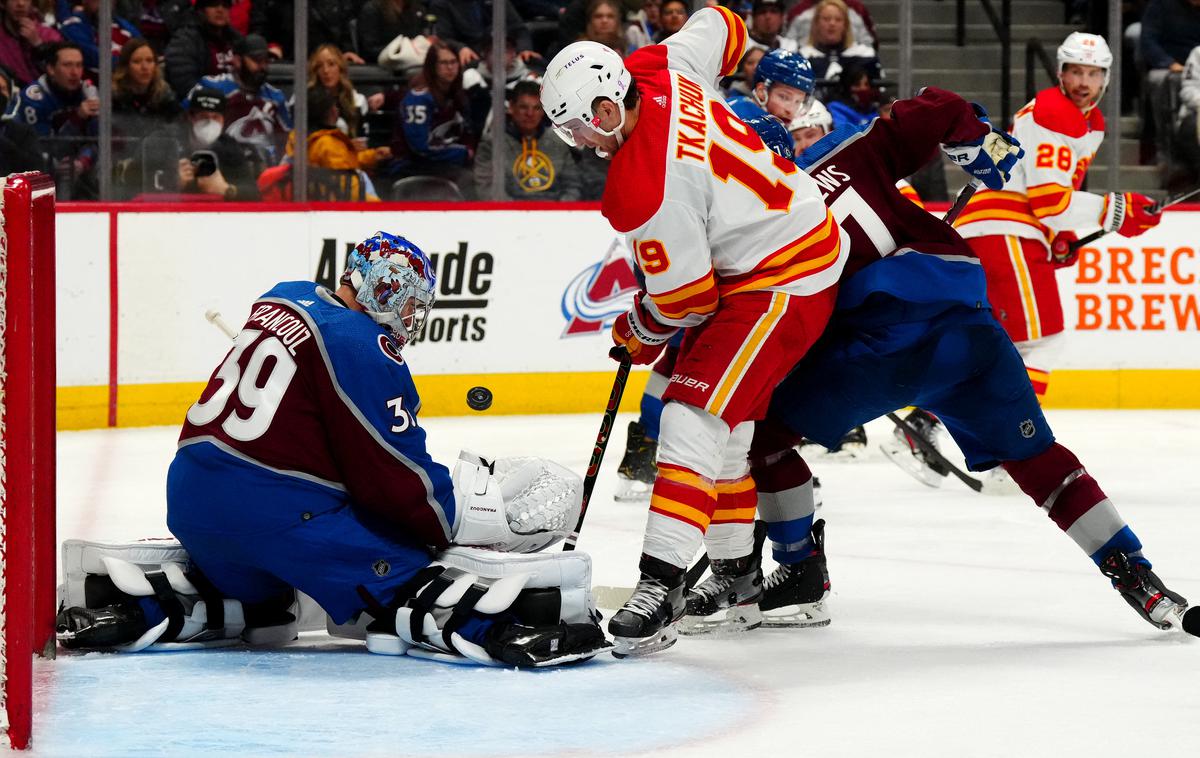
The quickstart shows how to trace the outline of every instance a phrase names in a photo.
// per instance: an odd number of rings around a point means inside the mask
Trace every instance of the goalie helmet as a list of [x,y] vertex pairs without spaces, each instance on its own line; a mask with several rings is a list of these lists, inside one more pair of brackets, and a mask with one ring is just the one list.
[[402,347],[420,332],[435,298],[436,277],[431,260],[413,243],[402,237],[380,231],[356,246],[349,256],[347,268],[339,281],[355,290],[355,299],[372,319],[390,331],[398,346]]
[[806,112],[812,100],[816,79],[811,64],[806,57],[797,52],[776,49],[770,51],[761,58],[755,71],[752,84],[754,98],[760,106],[765,108],[766,102],[757,95],[757,84],[762,83],[768,91],[777,83],[792,87],[805,93],[805,100],[798,113]]
[[791,161],[794,157],[794,142],[789,132],[782,122],[774,116],[767,114],[745,120],[746,125],[750,126],[759,136],[767,147],[778,155]]
[[1080,32],[1072,32],[1057,49],[1057,67],[1060,76],[1067,65],[1072,64],[1099,67],[1105,71],[1104,83],[1097,98],[1097,103],[1103,97],[1110,80],[1113,56],[1105,39],[1099,35]]
[[[632,78],[619,55],[606,45],[590,41],[578,41],[565,47],[549,63],[542,81],[541,103],[557,135],[572,147],[581,146],[581,136],[589,130],[600,135],[616,137],[619,146],[626,116],[624,103]],[[606,98],[616,103],[620,113],[620,123],[611,131],[602,130],[592,105],[596,98]]]

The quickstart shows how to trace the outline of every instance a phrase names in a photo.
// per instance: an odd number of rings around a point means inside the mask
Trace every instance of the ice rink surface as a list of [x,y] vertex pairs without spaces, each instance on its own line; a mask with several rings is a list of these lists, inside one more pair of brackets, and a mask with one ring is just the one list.
[[[934,491],[907,477],[876,451],[890,424],[870,425],[871,453],[862,463],[813,463],[823,486],[832,587],[832,625],[813,630],[759,630],[726,639],[684,639],[664,654],[620,662],[606,655],[578,668],[532,674],[372,656],[356,644],[314,635],[278,651],[221,650],[133,655],[65,655],[36,667],[34,755],[55,756],[524,756],[528,755],[847,756],[995,756],[1200,755],[1200,640],[1157,631],[1138,618],[1075,545],[1023,496],[979,496],[952,479]],[[1200,412],[1055,412],[1048,414],[1060,440],[1077,453],[1146,545],[1146,553],[1169,586],[1200,601]],[[123,539],[165,535],[164,480],[178,430],[158,428],[59,434],[59,538]],[[461,446],[489,455],[542,454],[583,472],[598,425],[598,414],[546,417],[476,416],[424,419],[435,458],[451,463]],[[627,418],[623,418],[611,446],[579,546],[593,555],[596,584],[633,584],[646,507],[614,503],[611,496]]]

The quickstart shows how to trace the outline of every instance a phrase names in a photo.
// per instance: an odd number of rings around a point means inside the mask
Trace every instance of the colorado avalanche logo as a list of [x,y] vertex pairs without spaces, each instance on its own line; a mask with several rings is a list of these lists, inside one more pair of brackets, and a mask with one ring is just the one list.
[[567,324],[561,336],[565,337],[601,333],[609,328],[617,316],[627,311],[632,305],[633,296],[639,288],[632,259],[623,238],[617,237],[612,243],[603,260],[590,266],[575,276],[565,290],[561,302],[562,313]]

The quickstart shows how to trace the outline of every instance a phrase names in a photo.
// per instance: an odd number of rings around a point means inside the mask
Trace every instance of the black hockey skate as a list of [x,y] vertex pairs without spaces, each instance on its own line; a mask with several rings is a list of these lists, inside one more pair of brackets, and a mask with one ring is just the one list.
[[497,661],[519,668],[534,668],[577,663],[590,659],[599,653],[612,647],[597,624],[589,623],[560,623],[556,625],[532,626],[512,623],[508,624],[498,624],[489,632],[485,647],[488,654]]
[[835,447],[827,449],[819,444],[807,439],[801,441],[802,453],[806,459],[823,458],[834,460],[856,460],[864,457],[866,453],[867,438],[864,426],[858,426],[847,432]]
[[762,627],[817,627],[829,625],[831,619],[824,603],[830,592],[830,583],[824,547],[824,519],[819,519],[813,525],[811,535],[814,545],[812,555],[796,564],[781,564],[765,579],[763,595],[758,605],[762,613]]
[[[895,439],[880,445],[880,449],[895,464],[925,485],[936,488],[941,486],[950,471],[943,463],[928,456],[919,444],[911,439],[907,431],[897,425],[894,431]],[[941,425],[937,418],[922,409],[916,408],[903,420],[935,450],[940,450],[937,440],[938,432]]]
[[1164,584],[1145,563],[1135,559],[1131,560],[1128,556],[1114,549],[1103,558],[1100,565],[1101,571],[1112,580],[1113,587],[1118,590],[1131,607],[1147,622],[1162,630],[1183,627],[1182,619],[1188,608],[1186,598],[1166,588]]
[[618,483],[614,499],[619,502],[645,502],[649,500],[657,472],[656,461],[657,441],[645,438],[645,428],[636,421],[631,421],[628,427],[626,449],[618,469]]
[[641,576],[631,597],[609,622],[608,630],[613,636],[613,656],[620,658],[645,655],[671,647],[677,640],[676,624],[684,615],[686,608],[685,598],[684,569],[643,554],[640,564]]
[[766,523],[756,520],[752,552],[748,555],[733,559],[712,559],[711,564],[712,575],[688,592],[686,598],[686,615],[679,625],[679,633],[690,636],[720,633],[735,633],[758,628],[762,622],[762,615],[758,607],[763,591],[763,577],[761,569],[761,555],[766,536]]

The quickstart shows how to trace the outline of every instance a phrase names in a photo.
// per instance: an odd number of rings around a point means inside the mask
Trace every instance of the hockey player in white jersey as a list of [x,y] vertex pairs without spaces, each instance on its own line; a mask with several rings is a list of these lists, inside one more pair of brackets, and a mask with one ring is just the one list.
[[819,336],[833,308],[838,277],[848,256],[841,231],[811,178],[766,148],[757,134],[733,115],[716,86],[720,78],[734,72],[748,42],[743,20],[730,10],[720,7],[700,9],[679,32],[660,44],[640,49],[623,61],[602,44],[574,42],[552,59],[543,82],[542,103],[556,130],[569,144],[593,148],[612,159],[601,210],[617,231],[628,234],[646,284],[630,311],[614,324],[613,339],[637,364],[651,363],[676,331],[688,328],[664,401],[657,465],[636,592],[609,624],[618,655],[646,653],[674,643],[674,625],[684,613],[684,570],[708,531],[713,570],[731,575],[759,576],[751,539],[728,527],[754,519],[756,495],[746,459],[754,420],[762,418],[772,389]]

